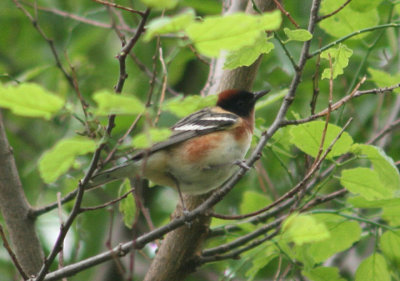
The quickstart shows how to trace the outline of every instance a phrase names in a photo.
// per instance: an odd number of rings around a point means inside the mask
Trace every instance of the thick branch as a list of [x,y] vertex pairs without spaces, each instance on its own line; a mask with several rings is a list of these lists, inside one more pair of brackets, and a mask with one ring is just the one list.
[[7,226],[7,230],[9,234],[13,249],[18,261],[25,273],[29,275],[34,274],[39,270],[43,259],[43,254],[34,226],[34,221],[29,215],[30,206],[26,199],[18,173],[13,155],[13,151],[8,142],[5,132],[2,116],[0,111],[0,201],[0,209]]
[[[146,281],[161,280],[184,280],[185,276],[195,270],[195,255],[201,248],[204,241],[207,236],[210,218],[202,215],[192,222],[190,227],[185,226],[178,229],[167,234],[145,278]],[[215,94],[222,90],[232,88],[251,89],[257,71],[261,60],[259,58],[254,64],[248,67],[241,67],[234,70],[222,71],[222,67],[223,63],[218,62],[219,68],[209,77],[208,88],[204,92]],[[254,12],[250,1],[237,0],[231,2],[230,9],[226,12],[230,13],[237,9],[243,9],[248,3],[247,13]],[[189,196],[185,197],[185,205],[194,208],[199,206],[208,195],[203,196]],[[218,194],[214,194],[202,206],[208,205],[212,206],[222,199],[224,193]],[[272,0],[266,1],[256,1],[259,9],[264,10],[271,7]],[[173,216],[182,216],[181,206],[178,206]],[[219,77],[218,73],[222,74]]]

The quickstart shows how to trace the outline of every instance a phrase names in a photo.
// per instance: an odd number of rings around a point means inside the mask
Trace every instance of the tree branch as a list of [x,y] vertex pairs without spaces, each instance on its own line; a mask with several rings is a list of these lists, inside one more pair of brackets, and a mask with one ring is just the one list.
[[0,111],[0,210],[5,221],[10,238],[16,257],[24,272],[29,275],[35,274],[40,268],[43,258],[43,253],[34,226],[34,220],[29,216],[30,206],[26,198],[18,173],[12,149],[8,142],[5,131],[2,115]]

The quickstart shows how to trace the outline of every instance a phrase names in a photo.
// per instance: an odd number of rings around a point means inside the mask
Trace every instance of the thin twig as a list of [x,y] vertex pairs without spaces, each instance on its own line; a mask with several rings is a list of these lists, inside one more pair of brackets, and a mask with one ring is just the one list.
[[388,133],[392,131],[396,128],[400,126],[400,119],[398,119],[396,120],[390,124],[389,124],[386,126],[371,139],[367,142],[367,144],[371,144],[375,143],[384,136]]
[[165,94],[168,76],[167,75],[167,70],[165,62],[163,56],[163,52],[161,46],[159,52],[159,57],[162,67],[163,70],[162,87],[159,102],[157,114],[154,121],[154,124],[157,124],[159,119],[162,112],[162,104],[165,98]]
[[129,7],[126,7],[115,3],[99,0],[91,0],[93,1],[107,6],[120,9],[133,13],[137,14],[143,17],[144,15],[144,13],[140,11],[133,9]]
[[325,122],[323,131],[317,156],[315,158],[314,162],[312,166],[316,164],[318,162],[321,155],[322,154],[326,135],[330,119],[331,112],[332,110],[333,90],[333,75],[334,71],[332,63],[332,59],[330,54],[328,54],[330,70],[329,89],[328,109]]
[[[310,100],[311,115],[314,115],[317,102],[320,91],[319,86],[319,80],[320,60],[320,55],[318,55],[316,61],[315,67],[315,71],[312,77],[313,83],[313,95],[311,101]],[[320,48],[322,43],[322,39],[320,36],[319,41],[319,46]]]
[[[202,255],[198,261],[201,264],[221,260],[228,259],[237,258],[239,254],[249,250],[270,239],[278,233],[274,232],[266,237],[269,238],[263,238],[259,240],[254,241],[248,245],[225,255],[220,255],[227,252],[228,252],[245,244],[257,237],[264,234],[273,229],[279,230],[280,223],[289,215],[286,214],[282,216],[256,230],[241,237],[235,240],[219,246],[202,251]],[[325,203],[332,200],[342,196],[347,193],[347,189],[342,189],[321,197],[316,198],[310,202],[299,211],[304,212],[319,204]]]
[[120,138],[118,140],[116,144],[107,156],[105,160],[103,161],[102,165],[104,165],[111,161],[119,147],[124,141],[131,133],[136,127],[140,119],[141,119],[143,115],[142,113],[138,115],[137,116],[123,136]]
[[0,224],[0,235],[3,242],[3,245],[4,247],[7,251],[13,263],[17,269],[23,279],[26,280],[29,278],[27,274],[24,271],[12,249],[7,239],[2,226]]
[[34,27],[42,37],[48,44],[49,45],[55,59],[57,67],[60,69],[64,76],[72,87],[74,87],[74,83],[72,78],[70,74],[66,71],[62,64],[57,51],[53,40],[47,37],[47,36],[41,28],[37,21],[21,4],[18,0],[13,0],[13,1],[18,8],[24,13],[31,22]]
[[299,26],[296,22],[292,17],[289,12],[285,10],[278,0],[273,0],[277,7],[290,21],[296,28],[299,28]]
[[295,62],[293,57],[289,51],[286,47],[286,46],[282,41],[280,37],[277,32],[274,32],[274,36],[278,42],[279,44],[282,48],[289,60],[295,71],[298,71],[298,66]]
[[[79,16],[75,14],[66,12],[55,8],[50,8],[38,6],[36,6],[36,9],[44,12],[51,13],[55,15],[62,16],[60,17],[71,19],[82,23],[101,28],[108,29],[112,28],[112,25],[94,20],[88,19],[84,17]],[[130,28],[126,26],[118,26],[119,29],[124,31],[135,32],[135,29]],[[22,1],[25,5],[32,6],[33,6],[33,4],[28,2]]]
[[91,207],[82,207],[80,208],[80,212],[92,211],[102,209],[110,206],[124,199],[130,194],[132,193],[132,190],[130,190],[119,197],[115,199],[100,205]]
[[336,14],[339,12],[348,5],[351,1],[352,0],[347,0],[346,2],[341,5],[338,9],[330,13],[323,16],[318,17],[317,22],[319,22]]
[[[364,95],[371,94],[380,94],[393,91],[395,89],[400,88],[400,83],[397,84],[389,87],[377,88],[366,90],[360,91],[358,90],[354,91],[349,95],[344,97],[332,105],[332,111],[334,111],[340,108],[341,106],[349,101],[354,98],[360,97]],[[328,110],[329,109],[325,109],[320,112],[316,114],[303,119],[295,120],[286,120],[282,122],[282,126],[292,125],[296,125],[306,123],[317,119],[326,115]],[[355,89],[362,83],[365,81],[365,76],[358,84]]]
[[400,27],[400,23],[387,23],[389,24],[384,24],[359,30],[351,33],[335,41],[330,43],[319,49],[309,54],[309,58],[310,58],[344,41],[352,37],[356,36],[360,34],[377,30],[387,28],[398,28]]
[[221,219],[230,220],[244,219],[250,217],[252,217],[267,211],[281,203],[285,200],[291,197],[304,187],[305,185],[319,168],[323,161],[332,149],[334,145],[344,132],[352,120],[352,118],[350,118],[337,136],[331,143],[324,153],[320,158],[310,169],[301,181],[294,187],[279,198],[269,205],[257,211],[242,215],[232,216],[228,216],[217,214],[212,214],[213,217],[216,217]]
[[[29,214],[28,216],[33,219],[41,215],[51,211],[57,208],[58,207],[58,203],[57,201],[55,202],[50,204],[46,206],[41,207],[36,209],[32,209]],[[75,198],[78,192],[78,189],[75,189],[69,193],[64,197],[60,199],[60,203],[63,204],[69,202]]]

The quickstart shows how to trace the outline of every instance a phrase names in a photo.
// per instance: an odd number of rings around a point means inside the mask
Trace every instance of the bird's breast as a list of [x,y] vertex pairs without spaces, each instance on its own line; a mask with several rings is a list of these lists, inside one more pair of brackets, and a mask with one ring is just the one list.
[[242,160],[249,148],[251,140],[251,132],[246,131],[241,134],[240,141],[235,133],[229,133],[225,131],[220,131],[209,134],[188,140],[182,144],[179,148],[172,148],[169,153],[168,162],[167,166],[170,174],[174,176],[179,183],[182,192],[194,194],[198,194],[205,193],[220,186],[224,182],[233,174],[236,169],[235,161]]

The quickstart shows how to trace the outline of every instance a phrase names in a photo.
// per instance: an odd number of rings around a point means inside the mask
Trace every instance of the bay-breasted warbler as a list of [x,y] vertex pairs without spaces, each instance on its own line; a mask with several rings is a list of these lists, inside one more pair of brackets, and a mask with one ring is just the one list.
[[135,154],[127,161],[120,165],[102,172],[93,177],[90,186],[96,186],[122,178],[138,176],[148,179],[157,184],[177,188],[179,192],[195,195],[205,193],[221,186],[235,171],[236,164],[242,162],[250,146],[254,127],[254,107],[257,100],[269,91],[264,91],[253,93],[243,90],[232,89],[223,91],[219,94],[216,106],[202,109],[180,120],[171,128],[172,134],[169,138]]

